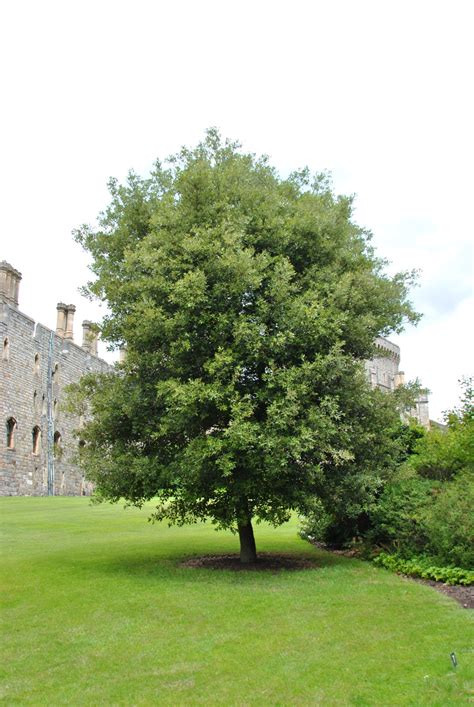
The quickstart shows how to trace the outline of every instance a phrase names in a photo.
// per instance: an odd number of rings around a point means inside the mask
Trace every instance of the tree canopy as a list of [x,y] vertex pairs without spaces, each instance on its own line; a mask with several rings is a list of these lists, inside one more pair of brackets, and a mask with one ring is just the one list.
[[358,513],[375,493],[390,464],[393,452],[389,429],[399,422],[387,395],[369,389],[361,362],[372,355],[375,337],[403,329],[404,322],[418,320],[407,297],[414,273],[388,274],[370,244],[370,233],[353,222],[351,197],[334,195],[326,175],[311,176],[307,168],[282,179],[266,158],[243,153],[238,144],[222,140],[216,130],[209,130],[201,144],[156,164],[147,179],[130,173],[126,184],[110,181],[111,201],[94,229],[83,225],[75,237],[92,256],[93,279],[85,289],[91,295],[106,301],[110,312],[101,324],[102,337],[114,347],[126,347],[127,358],[118,368],[118,375],[87,376],[74,392],[77,405],[88,404],[92,415],[81,434],[86,441],[82,462],[100,497],[114,501],[123,498],[136,505],[156,496],[159,504],[154,517],[180,523],[209,518],[220,527],[239,530],[242,562],[255,559],[252,519],[278,524],[286,520],[292,510],[305,511],[310,495]]
[[462,392],[461,405],[457,408],[446,412],[444,416],[446,426],[432,429],[428,435],[422,437],[414,447],[414,453],[409,460],[409,465],[420,477],[442,481],[453,479],[460,473],[474,475],[474,379],[465,376],[460,382]]

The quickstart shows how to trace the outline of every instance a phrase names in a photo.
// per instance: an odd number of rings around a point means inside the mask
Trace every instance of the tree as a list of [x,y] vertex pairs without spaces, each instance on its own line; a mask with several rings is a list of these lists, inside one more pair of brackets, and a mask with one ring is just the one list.
[[466,377],[459,381],[462,391],[461,404],[458,408],[448,411],[444,414],[445,428],[434,428],[414,445],[414,453],[409,460],[409,464],[421,477],[443,481],[451,480],[461,472],[474,474],[474,392],[473,379]]
[[390,444],[384,430],[397,416],[366,383],[361,362],[372,354],[375,336],[401,330],[404,322],[418,319],[406,297],[414,273],[402,273],[389,278],[370,245],[370,234],[352,221],[352,198],[333,195],[328,178],[301,170],[282,180],[266,159],[242,153],[238,144],[223,140],[213,129],[195,149],[184,148],[164,165],[157,161],[148,179],[130,173],[125,185],[110,181],[111,203],[100,218],[97,230],[83,225],[76,233],[76,239],[92,255],[94,279],[85,288],[88,294],[106,301],[111,311],[101,324],[102,337],[114,347],[127,346],[127,360],[118,367],[118,375],[87,376],[74,391],[77,406],[88,404],[92,417],[80,434],[86,442],[81,460],[100,498],[116,501],[122,498],[139,505],[155,496],[160,500],[154,517],[180,523],[206,519],[239,533],[242,562],[256,560],[252,520],[284,523],[292,509],[304,512],[311,494],[351,503],[356,510],[373,494],[388,463]]

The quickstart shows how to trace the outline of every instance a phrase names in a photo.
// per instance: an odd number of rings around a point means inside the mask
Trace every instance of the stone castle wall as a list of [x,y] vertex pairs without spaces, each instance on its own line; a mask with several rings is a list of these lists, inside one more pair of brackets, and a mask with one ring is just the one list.
[[[4,288],[0,301],[0,339],[2,343],[0,408],[3,429],[0,440],[0,495],[46,495],[52,492],[56,495],[89,495],[92,487],[85,479],[76,462],[79,441],[72,431],[80,426],[80,420],[64,410],[64,388],[71,383],[77,382],[85,372],[110,372],[111,366],[72,340],[72,319],[69,330],[63,329],[59,334],[34,321],[16,308],[18,303],[8,297]],[[86,342],[86,348],[96,350]],[[57,442],[51,443],[54,436]]]
[[[376,355],[370,360],[365,362],[365,365],[367,377],[373,388],[377,387],[388,392],[394,390],[405,382],[404,372],[399,370],[400,358],[400,349],[397,345],[382,337],[376,339]],[[406,417],[413,417],[423,426],[429,430],[430,424],[428,402],[428,395],[424,393],[418,397],[414,408],[408,411]]]

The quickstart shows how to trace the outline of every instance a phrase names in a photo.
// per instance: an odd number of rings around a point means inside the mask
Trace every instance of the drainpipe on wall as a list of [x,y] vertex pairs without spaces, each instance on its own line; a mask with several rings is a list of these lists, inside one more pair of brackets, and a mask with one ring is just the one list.
[[54,347],[54,334],[52,331],[50,334],[48,359],[47,374],[47,469],[48,473],[47,478],[47,496],[54,496],[54,427],[53,412],[52,389],[52,374]]

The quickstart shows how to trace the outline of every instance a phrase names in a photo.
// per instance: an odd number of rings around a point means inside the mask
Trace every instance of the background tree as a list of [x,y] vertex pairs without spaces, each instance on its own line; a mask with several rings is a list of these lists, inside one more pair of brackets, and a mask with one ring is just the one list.
[[446,427],[432,429],[415,440],[407,460],[390,480],[371,509],[366,540],[370,546],[396,551],[406,558],[426,554],[435,565],[455,565],[468,569],[474,568],[474,399],[472,379],[465,378],[461,382],[462,389],[461,406],[445,413]]
[[110,312],[101,325],[102,337],[113,346],[127,346],[127,358],[118,375],[88,377],[74,390],[77,406],[89,404],[93,417],[80,434],[86,441],[82,461],[99,497],[115,501],[123,498],[137,505],[156,496],[160,502],[154,517],[180,523],[209,518],[218,526],[239,531],[242,562],[256,560],[252,520],[265,520],[276,525],[286,520],[292,509],[304,512],[315,493],[327,503],[350,505],[355,514],[369,502],[391,464],[390,428],[397,416],[392,407],[367,385],[360,361],[372,355],[375,336],[401,330],[404,322],[417,320],[406,295],[414,274],[404,273],[389,277],[370,246],[370,234],[352,221],[352,198],[334,195],[324,174],[312,178],[306,169],[282,180],[265,159],[242,153],[237,144],[222,140],[213,129],[195,149],[183,149],[164,166],[158,161],[146,180],[131,172],[125,185],[110,181],[111,202],[94,230],[84,225],[75,237],[92,256],[94,277],[85,291],[107,302]]
[[461,403],[459,407],[445,413],[445,428],[434,428],[414,445],[414,453],[410,460],[410,465],[421,477],[443,481],[452,479],[461,472],[474,474],[474,394],[473,379],[466,377],[459,381],[462,390]]

